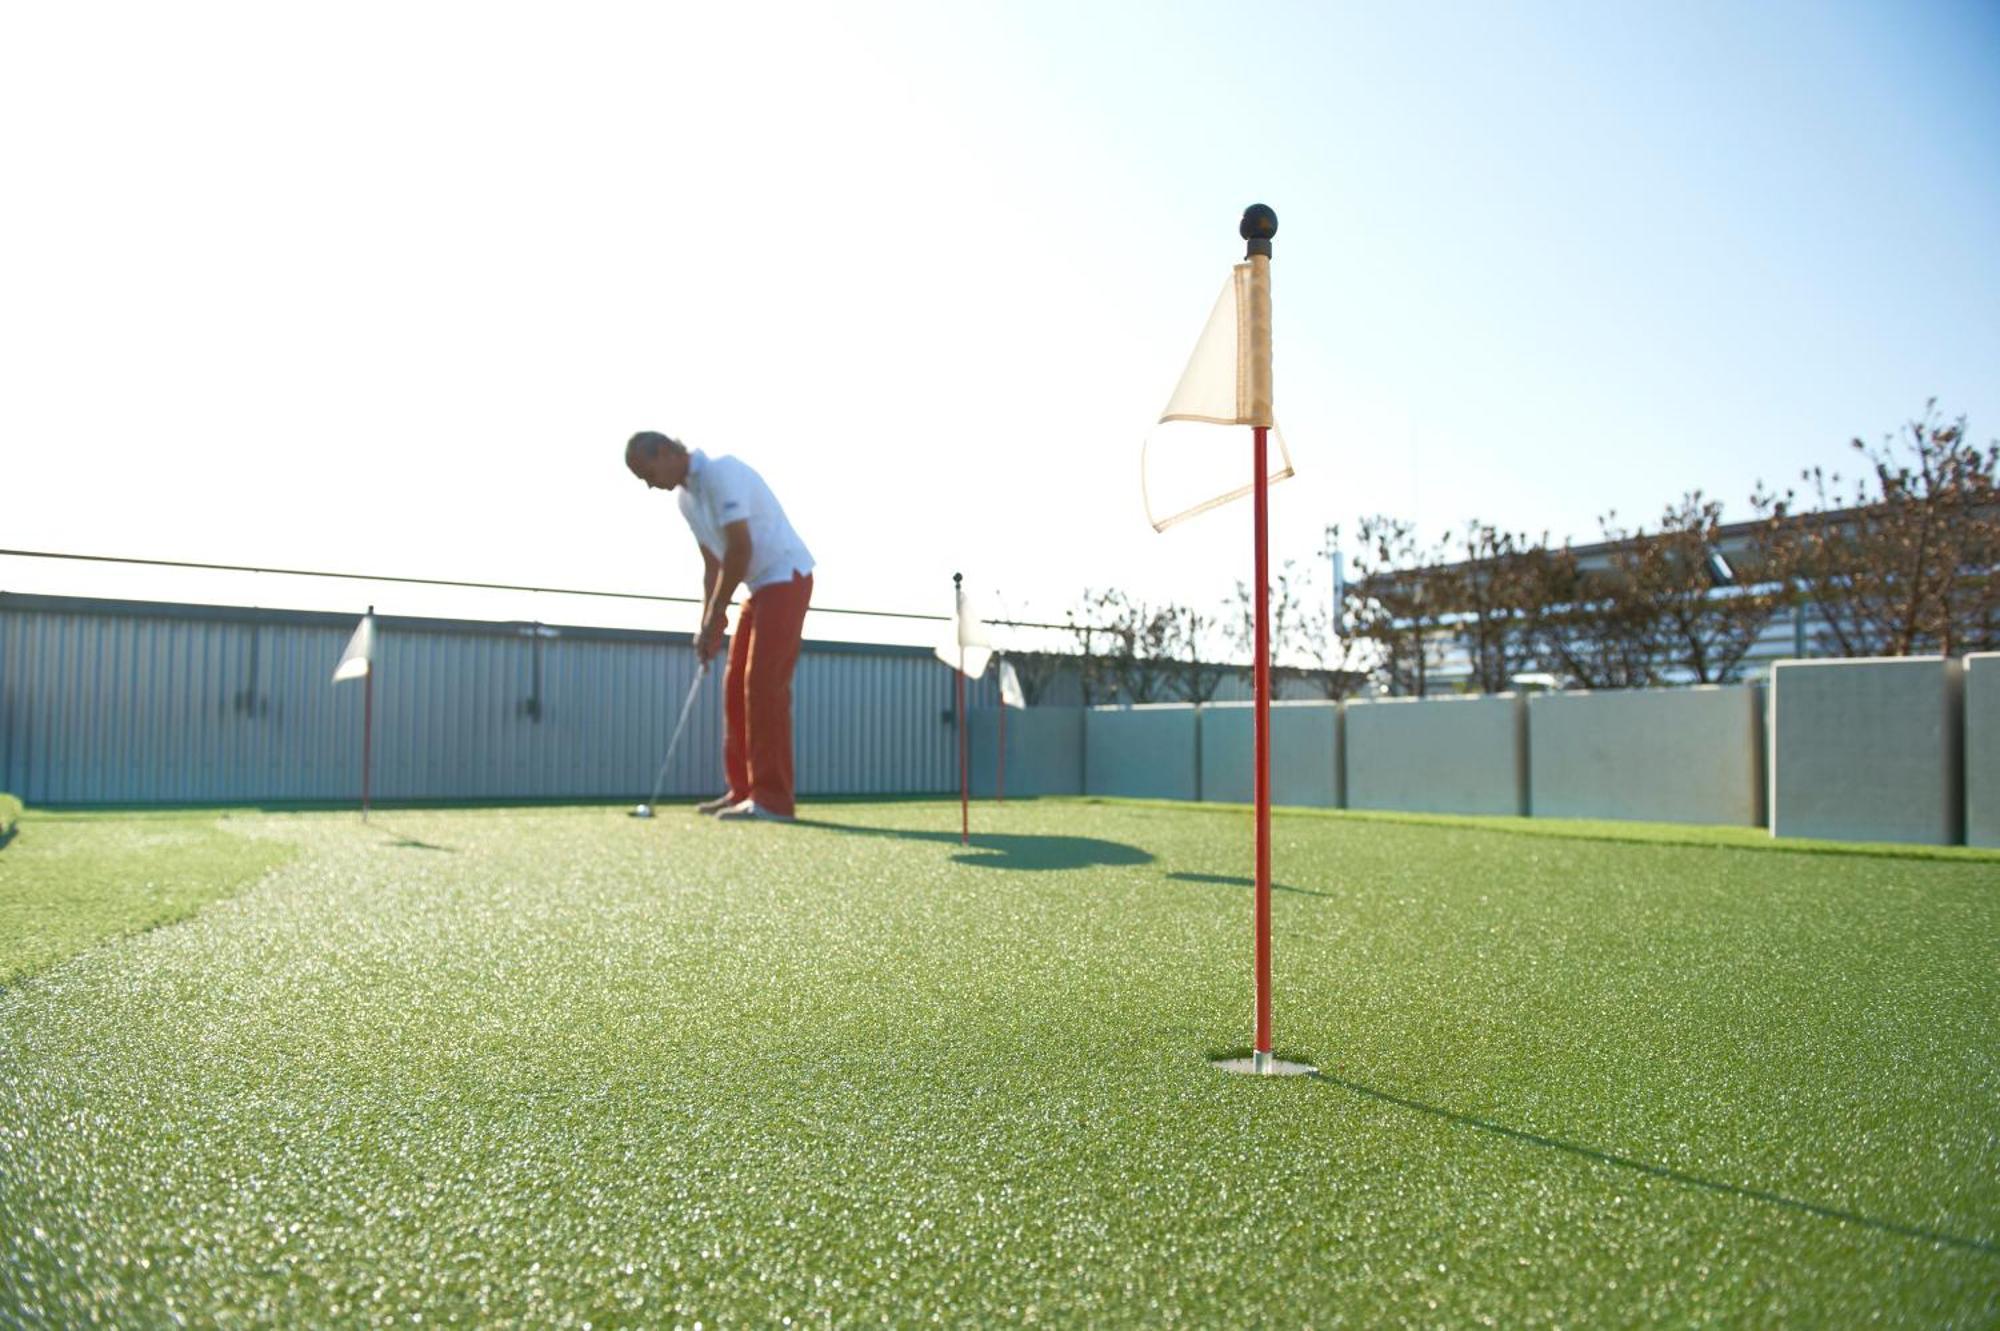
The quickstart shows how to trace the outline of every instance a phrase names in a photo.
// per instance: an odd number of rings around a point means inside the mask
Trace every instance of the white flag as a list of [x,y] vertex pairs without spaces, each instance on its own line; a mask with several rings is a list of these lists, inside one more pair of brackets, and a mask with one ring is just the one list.
[[1018,676],[1011,662],[1003,660],[1000,665],[998,679],[1000,695],[1004,706],[1014,708],[1025,708],[1027,704]]
[[375,618],[370,613],[361,619],[349,640],[332,677],[335,683],[366,677],[371,672],[375,641]]
[[[1158,424],[1187,422],[1211,425],[1269,427],[1277,445],[1277,460],[1266,479],[1273,482],[1294,475],[1282,433],[1276,429],[1272,403],[1271,308],[1268,256],[1256,255],[1234,267]],[[1250,493],[1255,486],[1240,479],[1247,467],[1238,451],[1218,446],[1220,438],[1207,431],[1177,432],[1156,429],[1142,447],[1142,497],[1149,523],[1158,531]]]
[[977,679],[984,674],[992,654],[986,626],[975,613],[961,583],[957,590],[954,634],[949,640],[935,648],[937,658],[956,670],[962,668],[968,678]]

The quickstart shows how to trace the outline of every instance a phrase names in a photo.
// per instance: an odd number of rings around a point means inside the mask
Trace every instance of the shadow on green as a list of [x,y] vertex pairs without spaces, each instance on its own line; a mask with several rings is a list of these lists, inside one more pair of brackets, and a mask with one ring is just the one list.
[[[1134,866],[1153,863],[1155,856],[1139,847],[1099,838],[1056,835],[1042,836],[975,832],[962,853],[951,857],[954,862],[981,867],[1037,871]],[[962,842],[959,833],[891,828],[801,818],[793,825],[851,835],[871,836],[958,846]]]
[[1538,1147],[1560,1151],[1598,1163],[1638,1172],[1682,1185],[1759,1202],[1816,1217],[1848,1223],[1885,1233],[2000,1258],[2000,1246],[1988,1240],[1946,1233],[1793,1198],[1762,1189],[1709,1179],[1664,1166],[1613,1154],[1595,1148],[1515,1128],[1364,1085],[1322,1069],[1305,1079],[1333,1085],[1369,1099],[1426,1114],[1456,1124]]
[[[1173,881],[1231,886],[1249,888],[1255,885],[1250,877],[1177,871],[1167,873],[1165,877]],[[1331,898],[1337,894],[1316,889],[1300,887],[1274,882],[1270,886],[1275,891]]]

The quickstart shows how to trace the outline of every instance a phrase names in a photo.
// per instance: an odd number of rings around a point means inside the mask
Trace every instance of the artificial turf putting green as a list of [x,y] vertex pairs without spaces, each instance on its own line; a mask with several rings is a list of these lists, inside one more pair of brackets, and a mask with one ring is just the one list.
[[236,834],[216,817],[184,814],[58,815],[31,813],[0,855],[0,990],[109,938],[182,920],[209,903],[243,890],[294,852],[286,843]]
[[1248,1040],[1248,818],[1193,810],[1040,802],[975,808],[976,845],[960,850],[949,804],[828,805],[805,827],[721,825],[670,809],[650,823],[602,809],[273,816],[230,823],[298,853],[251,888],[175,926],[105,943],[0,995],[0,1323],[126,1322],[680,1324],[1006,1322],[1233,1325],[1992,1324],[2000,1310],[2000,865],[1518,836],[1477,828],[1281,815],[1275,904],[1278,1050],[1326,1069],[1316,1080],[1232,1079],[1205,1061]]

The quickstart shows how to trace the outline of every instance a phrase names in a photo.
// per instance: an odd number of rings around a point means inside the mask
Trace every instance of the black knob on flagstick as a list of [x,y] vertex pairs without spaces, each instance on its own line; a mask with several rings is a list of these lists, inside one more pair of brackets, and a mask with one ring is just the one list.
[[1278,220],[1275,211],[1266,205],[1259,203],[1246,208],[1239,227],[1239,234],[1247,242],[1246,257],[1262,255],[1268,258],[1272,255],[1272,240],[1278,228]]

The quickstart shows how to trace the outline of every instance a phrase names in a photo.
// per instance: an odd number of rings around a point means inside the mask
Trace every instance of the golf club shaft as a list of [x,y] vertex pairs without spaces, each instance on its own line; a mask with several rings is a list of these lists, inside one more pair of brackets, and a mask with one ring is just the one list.
[[708,668],[705,661],[699,667],[686,697],[666,753],[658,770],[651,795],[645,807],[650,808],[656,803],[668,769],[688,720],[700,686]]

